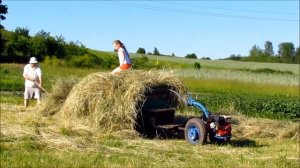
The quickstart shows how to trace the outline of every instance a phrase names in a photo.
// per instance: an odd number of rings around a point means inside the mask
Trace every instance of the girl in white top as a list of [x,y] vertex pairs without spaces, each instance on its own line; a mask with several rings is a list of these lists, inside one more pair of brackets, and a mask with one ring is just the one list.
[[120,66],[114,69],[111,73],[111,74],[115,74],[120,72],[126,70],[130,69],[132,65],[131,62],[128,52],[125,47],[123,43],[119,40],[115,40],[113,43],[114,51],[115,49],[118,53],[119,62]]

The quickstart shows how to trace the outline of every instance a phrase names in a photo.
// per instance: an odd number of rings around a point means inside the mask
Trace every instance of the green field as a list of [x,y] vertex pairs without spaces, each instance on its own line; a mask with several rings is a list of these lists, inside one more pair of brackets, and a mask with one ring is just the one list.
[[[209,144],[201,146],[193,146],[184,141],[183,137],[146,139],[138,136],[130,130],[125,130],[108,134],[103,134],[87,131],[83,128],[74,129],[62,127],[57,123],[59,115],[45,116],[37,113],[33,102],[28,109],[22,108],[23,98],[22,94],[24,82],[22,78],[23,65],[13,64],[1,64],[1,136],[0,141],[1,167],[181,167],[287,167],[300,167],[299,149],[299,65],[284,64],[254,63],[226,61],[193,60],[189,59],[157,56],[149,56],[149,60],[162,64],[162,70],[171,71],[186,85],[187,89],[195,97],[216,113],[229,114],[234,117],[232,141],[225,145]],[[41,64],[44,78],[44,88],[51,93],[53,84],[58,80],[79,80],[89,74],[100,71],[100,69],[89,69],[53,66]],[[199,115],[194,109],[184,108],[178,112],[182,115]],[[275,71],[268,72],[258,72],[254,70],[261,68],[268,68]],[[195,61],[200,63],[202,68],[198,70],[192,69]],[[133,55],[133,57],[140,57],[140,55]]]
[[[163,56],[147,55],[148,58],[159,62],[165,62],[181,64],[185,64],[192,65],[196,62],[200,63],[202,67],[212,69],[222,69],[233,70],[246,69],[250,69],[255,70],[253,69],[267,68],[275,70],[288,71],[289,71],[295,74],[295,75],[299,75],[299,64],[293,64],[273,63],[269,63],[249,62],[234,61],[228,60],[209,60],[189,59],[179,57]],[[142,57],[142,55],[138,54],[132,54],[132,57]]]

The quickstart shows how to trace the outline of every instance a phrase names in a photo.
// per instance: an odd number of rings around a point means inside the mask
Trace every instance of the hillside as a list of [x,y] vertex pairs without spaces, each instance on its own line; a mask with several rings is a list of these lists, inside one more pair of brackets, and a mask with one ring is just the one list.
[[[252,62],[239,61],[225,60],[211,60],[193,59],[189,59],[180,57],[166,56],[146,55],[145,56],[152,60],[166,62],[180,64],[190,64],[192,69],[193,67],[192,65],[196,62],[200,63],[203,68],[217,69],[236,70],[248,69],[251,70],[266,68],[274,70],[287,71],[289,71],[295,74],[295,75],[299,75],[299,71],[300,65],[298,64],[273,63]],[[132,53],[131,55],[134,59],[135,57],[139,58],[144,56],[140,54],[136,54]]]

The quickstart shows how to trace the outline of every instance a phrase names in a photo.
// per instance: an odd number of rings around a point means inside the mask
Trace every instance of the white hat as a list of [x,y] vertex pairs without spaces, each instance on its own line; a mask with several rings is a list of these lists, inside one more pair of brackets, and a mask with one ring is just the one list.
[[35,63],[38,63],[37,59],[35,57],[31,57],[29,63],[33,63],[31,64]]

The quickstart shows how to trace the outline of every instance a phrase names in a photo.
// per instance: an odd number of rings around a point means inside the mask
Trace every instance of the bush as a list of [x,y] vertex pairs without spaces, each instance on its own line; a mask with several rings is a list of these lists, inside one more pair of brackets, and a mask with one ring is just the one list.
[[143,56],[140,58],[132,58],[132,62],[135,68],[140,69],[147,69],[153,67],[153,64],[152,66],[150,61],[149,63],[149,60],[147,56]]
[[112,55],[106,54],[108,53],[94,54],[89,53],[81,56],[74,56],[70,58],[68,58],[67,63],[68,66],[71,66],[85,68],[94,68],[109,69],[113,67],[113,66],[117,66],[118,60]]
[[64,65],[64,60],[60,59],[59,59],[55,56],[49,57],[51,56],[46,56],[43,62],[45,65],[58,66]]
[[194,53],[190,54],[188,54],[184,57],[186,58],[195,59],[197,59],[197,55]]
[[146,52],[144,48],[139,48],[136,53],[139,54],[146,54]]
[[194,69],[196,69],[200,70],[201,68],[201,67],[200,63],[196,62],[194,64]]

